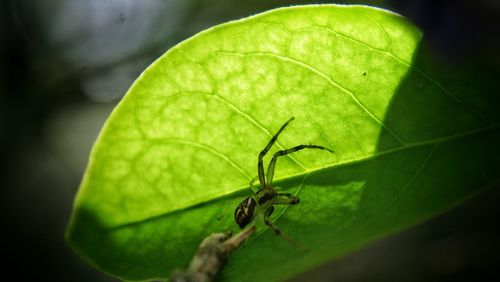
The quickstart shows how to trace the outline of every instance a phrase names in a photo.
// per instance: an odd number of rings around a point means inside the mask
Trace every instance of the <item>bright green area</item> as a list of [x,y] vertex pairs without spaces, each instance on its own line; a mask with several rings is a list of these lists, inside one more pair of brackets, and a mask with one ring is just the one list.
[[488,89],[473,87],[476,80],[466,81],[467,73],[454,73],[432,64],[421,43],[421,33],[404,17],[382,10],[368,7],[323,5],[280,9],[216,27],[199,34],[171,49],[140,76],[108,120],[94,148],[76,202],[67,237],[72,247],[84,258],[107,273],[128,280],[164,279],[175,268],[186,266],[200,241],[210,233],[237,228],[233,220],[234,210],[243,197],[251,192],[247,182],[257,174],[257,155],[277,129],[292,116],[296,118],[282,134],[274,150],[310,143],[329,147],[337,153],[331,154],[318,150],[306,150],[279,159],[276,172],[276,185],[301,197],[300,205],[277,210],[274,215],[275,223],[289,236],[300,243],[303,248],[294,247],[259,224],[260,229],[247,245],[235,253],[221,275],[222,281],[268,281],[281,280],[346,254],[373,240],[415,224],[449,208],[499,181],[500,145],[500,121]]

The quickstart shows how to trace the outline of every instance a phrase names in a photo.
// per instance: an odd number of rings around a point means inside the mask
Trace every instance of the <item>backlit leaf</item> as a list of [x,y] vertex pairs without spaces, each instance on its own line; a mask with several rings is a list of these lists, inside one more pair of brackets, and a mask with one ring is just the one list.
[[300,205],[277,209],[272,217],[281,229],[305,248],[294,247],[259,224],[258,234],[233,255],[220,276],[223,281],[253,281],[282,280],[350,252],[371,241],[420,222],[457,204],[499,180],[500,142],[499,118],[488,89],[461,87],[469,83],[432,63],[421,44],[421,32],[406,19],[388,11],[362,6],[317,5],[279,9],[209,29],[174,47],[154,63],[139,77],[107,121],[95,146],[77,197],[67,237],[71,245],[81,256],[103,271],[126,280],[165,279],[174,268],[186,267],[201,240],[211,233],[237,228],[233,218],[234,210],[243,197],[251,193],[247,182],[257,174],[257,155],[278,128],[291,117],[296,117],[280,137],[274,150],[310,143],[332,148],[335,154],[317,150],[305,150],[278,160],[274,184],[301,197]]

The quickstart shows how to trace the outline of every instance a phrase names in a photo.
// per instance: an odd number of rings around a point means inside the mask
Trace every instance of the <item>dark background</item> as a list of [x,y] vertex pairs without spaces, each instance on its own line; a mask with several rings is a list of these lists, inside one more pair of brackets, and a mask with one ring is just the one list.
[[[0,154],[1,232],[3,277],[14,277],[22,281],[115,281],[91,267],[73,253],[63,238],[75,195],[85,167],[90,149],[104,121],[120,98],[143,69],[173,45],[202,30],[219,23],[244,17],[276,7],[319,2],[305,1],[235,1],[223,0],[209,1],[181,0],[175,1],[99,0],[15,1],[0,1]],[[500,189],[498,185],[459,207],[411,229],[373,244],[345,258],[329,263],[292,281],[456,281],[464,278],[470,281],[499,280],[500,228]],[[443,62],[452,64],[464,60],[483,60],[500,74],[500,1],[493,0],[459,1],[427,1],[342,1],[346,3],[367,4],[389,9],[411,18],[424,32],[427,40]]]

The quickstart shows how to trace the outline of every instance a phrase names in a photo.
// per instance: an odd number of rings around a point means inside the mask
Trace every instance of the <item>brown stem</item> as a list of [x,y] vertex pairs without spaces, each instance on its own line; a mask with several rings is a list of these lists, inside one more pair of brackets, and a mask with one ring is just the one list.
[[221,270],[231,253],[244,243],[256,230],[255,226],[252,227],[240,232],[234,236],[231,236],[231,232],[219,233],[214,233],[205,238],[199,246],[197,251],[190,264],[188,270],[184,271],[177,271],[172,274],[170,278],[172,282],[210,282],[214,280],[218,272]]

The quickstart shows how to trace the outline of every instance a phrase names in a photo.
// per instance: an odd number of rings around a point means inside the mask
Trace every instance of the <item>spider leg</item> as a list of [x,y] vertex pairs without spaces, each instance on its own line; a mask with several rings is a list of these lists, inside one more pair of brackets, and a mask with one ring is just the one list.
[[264,213],[264,223],[272,230],[278,235],[281,236],[282,234],[281,230],[274,224],[270,221],[270,217],[271,215],[274,211],[274,206],[270,206]]
[[290,119],[284,124],[282,126],[278,131],[271,139],[263,150],[259,153],[258,160],[258,176],[261,187],[263,190],[266,186],[264,171],[263,162],[263,158],[267,153],[270,149],[277,139],[279,135],[284,129],[294,118],[293,116],[291,119]]
[[328,151],[332,153],[333,153],[333,151],[327,148],[321,146],[315,145],[299,145],[289,149],[277,151],[273,156],[273,157],[269,164],[267,172],[267,183],[271,184],[273,178],[276,162],[278,158],[278,157],[293,153],[294,152],[299,151],[305,149],[319,149]]
[[273,204],[286,205],[294,205],[299,203],[301,199],[295,196],[290,193],[278,193],[276,198],[274,199]]
[[254,177],[250,182],[249,185],[253,192],[255,193],[259,190],[254,184],[255,182],[258,178],[258,176]]
[[274,224],[270,221],[270,217],[271,215],[274,211],[274,206],[271,205],[264,213],[264,222],[270,229],[274,231],[275,234],[281,237],[291,243],[295,245],[299,245],[298,243],[289,237],[282,233],[280,229]]

